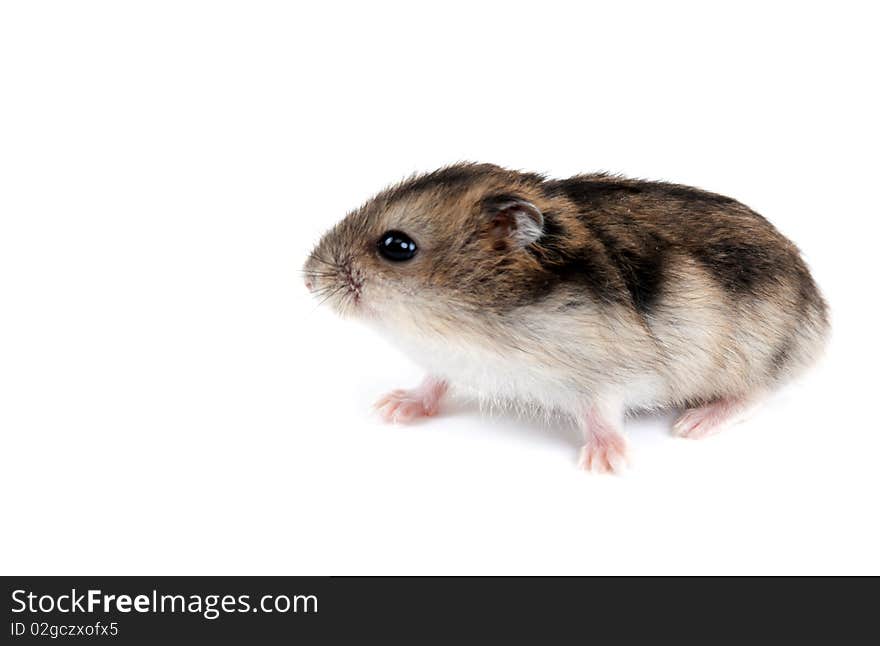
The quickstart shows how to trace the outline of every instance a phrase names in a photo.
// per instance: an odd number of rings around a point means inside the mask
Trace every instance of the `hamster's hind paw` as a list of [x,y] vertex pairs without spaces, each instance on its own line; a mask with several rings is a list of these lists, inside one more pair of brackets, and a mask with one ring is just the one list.
[[446,382],[427,377],[421,385],[413,389],[398,389],[390,392],[377,401],[374,406],[384,421],[391,423],[407,423],[419,418],[433,416],[438,412],[440,400],[447,390]]
[[606,473],[619,474],[623,472],[628,465],[626,442],[622,436],[616,433],[593,437],[582,447],[578,465],[580,469],[595,473]]
[[730,398],[716,401],[705,406],[685,410],[672,426],[673,435],[689,439],[701,439],[717,433],[725,428],[742,420],[743,415],[749,407],[749,402],[743,398]]

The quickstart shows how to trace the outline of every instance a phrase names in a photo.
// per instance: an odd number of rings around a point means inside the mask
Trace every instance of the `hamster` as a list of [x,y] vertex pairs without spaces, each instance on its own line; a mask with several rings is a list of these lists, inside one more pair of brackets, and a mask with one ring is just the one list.
[[307,288],[340,313],[369,323],[425,368],[427,376],[418,387],[387,393],[376,405],[385,420],[401,423],[435,414],[451,386],[467,388],[485,401],[565,414],[576,422],[585,436],[578,465],[588,471],[617,472],[628,462],[622,422],[627,411],[673,407],[685,409],[673,426],[673,433],[684,438],[701,438],[735,420],[770,390],[806,369],[820,354],[829,330],[827,307],[795,245],[758,214],[734,199],[682,185],[631,179],[600,173],[560,180],[486,164],[461,163],[408,179],[381,192],[325,233],[303,268]]

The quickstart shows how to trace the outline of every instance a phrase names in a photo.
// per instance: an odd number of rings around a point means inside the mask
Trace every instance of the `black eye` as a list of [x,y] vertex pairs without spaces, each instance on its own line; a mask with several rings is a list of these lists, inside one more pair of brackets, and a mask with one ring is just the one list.
[[391,261],[397,262],[409,260],[416,254],[417,247],[414,241],[404,233],[396,230],[391,230],[382,235],[378,243],[378,249],[380,254],[385,258]]

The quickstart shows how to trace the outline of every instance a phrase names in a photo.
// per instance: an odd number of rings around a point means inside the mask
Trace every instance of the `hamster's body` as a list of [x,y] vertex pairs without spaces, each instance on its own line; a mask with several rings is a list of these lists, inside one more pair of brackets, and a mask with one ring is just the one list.
[[[599,174],[554,180],[486,165],[462,164],[409,180],[384,192],[353,213],[321,241],[305,268],[314,289],[340,288],[332,298],[341,312],[359,314],[425,367],[430,378],[414,391],[396,391],[379,403],[388,418],[400,420],[434,412],[449,383],[465,387],[487,400],[565,412],[580,422],[587,438],[581,465],[597,470],[614,470],[623,456],[624,444],[619,432],[625,410],[679,406],[689,408],[674,427],[679,435],[697,437],[718,427],[763,393],[807,367],[821,350],[828,328],[825,304],[795,246],[759,215],[733,199],[678,185],[633,180]],[[415,256],[390,262],[375,250],[388,231],[414,243]]]

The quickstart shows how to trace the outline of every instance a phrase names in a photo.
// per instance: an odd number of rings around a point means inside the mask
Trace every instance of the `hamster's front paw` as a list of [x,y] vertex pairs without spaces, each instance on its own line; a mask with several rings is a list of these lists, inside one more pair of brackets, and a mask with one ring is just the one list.
[[407,423],[419,418],[432,416],[436,414],[439,409],[439,404],[448,387],[445,381],[428,377],[416,389],[398,389],[390,392],[377,401],[374,406],[384,421],[392,423]]
[[436,411],[436,406],[433,407],[426,403],[423,397],[415,390],[398,389],[386,394],[376,402],[374,406],[384,421],[394,423],[406,423],[418,418],[433,415]]
[[578,467],[583,470],[595,473],[611,473],[618,474],[625,470],[628,462],[626,442],[622,435],[616,433],[591,437],[586,444],[582,447]]

